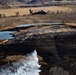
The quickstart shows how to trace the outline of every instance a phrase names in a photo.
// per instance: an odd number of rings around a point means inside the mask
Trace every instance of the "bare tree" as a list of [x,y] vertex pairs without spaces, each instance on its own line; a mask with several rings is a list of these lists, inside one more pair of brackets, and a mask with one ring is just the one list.
[[15,13],[17,17],[20,15],[19,12],[17,12]]
[[57,12],[58,15],[60,13],[58,9]]

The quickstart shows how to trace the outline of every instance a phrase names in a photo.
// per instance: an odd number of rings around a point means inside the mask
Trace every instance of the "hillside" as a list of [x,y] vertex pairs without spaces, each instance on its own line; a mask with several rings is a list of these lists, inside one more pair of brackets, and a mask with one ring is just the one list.
[[[57,5],[67,4],[67,3],[70,3],[70,4],[76,4],[76,1],[71,1],[71,0],[70,1],[67,1],[68,0],[64,1],[64,0],[60,1],[59,0],[57,1],[57,0],[56,1],[53,1],[53,0],[0,0],[0,7],[19,7],[19,6],[28,6],[28,5],[35,4],[35,5],[40,4],[43,5],[43,4],[51,4],[52,5],[53,4],[53,5],[56,5],[57,4]],[[59,1],[59,2],[58,1]]]
[[31,0],[0,0],[0,7],[7,7],[10,6],[8,7],[16,6],[14,7],[19,6],[25,4]]
[[[43,2],[42,0],[0,0],[0,6],[15,6],[13,5],[18,6],[28,4],[37,4]],[[47,1],[48,1],[49,0],[47,0]]]

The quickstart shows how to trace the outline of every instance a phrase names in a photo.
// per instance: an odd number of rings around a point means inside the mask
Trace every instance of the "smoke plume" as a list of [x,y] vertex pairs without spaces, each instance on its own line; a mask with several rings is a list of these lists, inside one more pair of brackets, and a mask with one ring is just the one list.
[[37,53],[35,49],[34,52],[33,52],[29,54],[28,53],[26,57],[25,58],[25,59],[18,61],[20,62],[16,62],[6,65],[5,65],[1,67],[0,68],[0,75],[39,75],[40,69],[39,71],[40,65],[38,63]]

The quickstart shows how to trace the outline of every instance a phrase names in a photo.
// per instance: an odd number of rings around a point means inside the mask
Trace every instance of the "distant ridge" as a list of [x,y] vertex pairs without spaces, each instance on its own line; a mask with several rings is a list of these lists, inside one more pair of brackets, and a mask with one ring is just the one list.
[[32,4],[36,4],[34,5],[39,4],[43,5],[48,4],[52,4],[50,5],[54,4],[52,5],[59,4],[68,4],[66,3],[72,4],[76,4],[76,0],[69,0],[71,1],[65,0],[66,1],[62,0],[0,0],[0,7],[14,7],[25,6],[29,4],[29,5]]

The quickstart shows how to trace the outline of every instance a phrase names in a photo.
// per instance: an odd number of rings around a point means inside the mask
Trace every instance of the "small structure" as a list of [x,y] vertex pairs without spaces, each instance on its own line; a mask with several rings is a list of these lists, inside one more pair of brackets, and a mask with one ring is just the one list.
[[30,10],[30,14],[37,15],[35,14],[43,15],[47,14],[45,11],[41,10],[42,11],[32,12],[34,11],[30,9],[29,12]]

